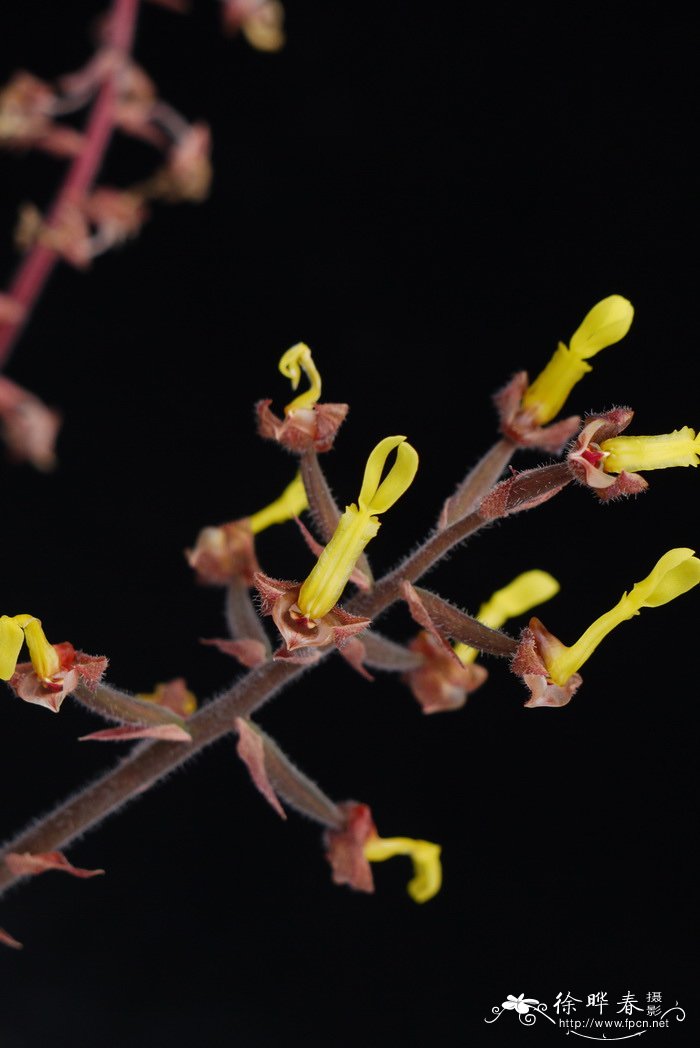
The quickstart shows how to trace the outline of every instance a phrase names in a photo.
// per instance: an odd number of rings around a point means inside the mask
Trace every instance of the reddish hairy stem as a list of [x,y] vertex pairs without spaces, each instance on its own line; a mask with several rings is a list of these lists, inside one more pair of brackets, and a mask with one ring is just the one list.
[[265,629],[256,609],[247,586],[239,579],[235,579],[228,585],[226,600],[226,617],[230,635],[234,639],[253,639],[261,642],[267,654],[271,653],[271,645]]
[[[200,749],[226,734],[234,731],[235,717],[248,715],[301,671],[298,667],[277,662],[266,664],[248,673],[223,695],[206,705],[187,721],[187,729],[192,735],[192,743],[147,742],[134,748],[119,764],[7,844],[2,852],[39,853],[58,849],[84,833],[174,768],[185,762]],[[0,866],[0,892],[16,879],[4,862]]]
[[505,437],[491,447],[467,475],[444,505],[439,527],[449,526],[474,510],[498,481],[518,448],[516,444]]
[[408,672],[424,664],[425,660],[422,655],[409,649],[406,645],[399,644],[372,629],[364,632],[361,637],[365,650],[364,664],[373,668],[381,669],[390,672]]
[[319,462],[316,451],[311,448],[304,452],[300,458],[300,470],[308,501],[311,515],[324,543],[329,542],[337,526],[341,513],[336,503]]
[[[147,742],[135,748],[121,763],[5,845],[2,852],[37,853],[59,849],[84,833],[210,743],[233,731],[236,717],[248,717],[308,668],[281,662],[268,662],[250,671],[228,690],[207,704],[186,721],[193,743]],[[434,534],[396,569],[377,583],[372,592],[355,596],[345,607],[348,612],[376,618],[400,597],[403,580],[414,581],[436,564],[447,552],[488,523],[475,512],[444,530]],[[556,490],[572,478],[565,463],[523,473],[522,488],[517,493],[525,502],[530,494],[541,494],[544,485]],[[0,893],[17,879],[0,857]],[[326,656],[331,652],[327,649],[319,655]]]
[[257,728],[263,740],[265,771],[274,790],[289,806],[306,815],[326,828],[342,830],[345,822],[345,818],[340,808],[284,754],[274,740],[261,730]]
[[[101,85],[91,111],[86,128],[84,147],[71,164],[47,216],[46,223],[49,227],[58,222],[65,207],[78,202],[91,187],[100,168],[114,128],[116,88],[121,66],[117,65]],[[17,319],[0,325],[0,367],[6,362],[59,258],[55,250],[45,244],[37,242],[24,257],[7,291],[8,296],[22,307],[20,315]],[[110,46],[126,60],[131,50],[140,0],[113,0],[109,16],[110,26]]]

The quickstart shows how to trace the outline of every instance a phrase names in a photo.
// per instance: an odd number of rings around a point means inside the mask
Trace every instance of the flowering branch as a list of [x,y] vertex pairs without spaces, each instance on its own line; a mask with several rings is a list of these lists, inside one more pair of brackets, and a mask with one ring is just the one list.
[[[211,743],[233,731],[236,718],[248,718],[309,667],[274,660],[250,671],[225,692],[207,703],[187,721],[187,729],[192,739],[191,743],[146,742],[138,746],[117,766],[6,844],[0,857],[0,892],[10,886],[17,878],[1,859],[8,853],[41,853],[59,849],[83,834]],[[449,551],[491,522],[476,512],[431,536],[401,565],[378,582],[370,594],[360,593],[347,603],[347,610],[354,615],[360,614],[375,619],[402,597],[402,583],[415,581],[439,562]],[[559,491],[570,478],[565,463],[557,464],[515,476],[512,500],[523,508],[546,491]],[[81,685],[76,693],[79,700],[94,708],[95,703],[89,690]],[[99,685],[94,694],[107,704],[109,690]],[[330,652],[328,648],[318,650],[315,665]]]

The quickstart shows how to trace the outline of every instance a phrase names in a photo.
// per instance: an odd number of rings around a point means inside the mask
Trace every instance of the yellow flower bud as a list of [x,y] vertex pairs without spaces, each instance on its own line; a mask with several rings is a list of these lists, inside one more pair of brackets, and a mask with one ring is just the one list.
[[660,606],[687,592],[700,582],[700,559],[696,558],[692,549],[676,548],[662,556],[648,577],[633,586],[629,594],[624,594],[616,606],[598,618],[584,633],[574,645],[568,647],[558,642],[553,643],[549,649],[542,653],[549,676],[555,684],[564,685],[590,656],[604,638],[620,623],[637,615],[642,608]]
[[601,443],[600,447],[605,456],[601,463],[605,473],[635,472],[680,466],[697,466],[700,461],[700,439],[690,427],[684,427],[669,434],[642,436],[620,436],[611,438]]
[[[348,506],[342,516],[331,539],[322,552],[315,566],[301,588],[297,604],[303,615],[311,619],[320,619],[335,606],[361,554],[368,543],[378,532],[380,523],[376,515],[389,509],[406,491],[414,479],[418,465],[418,454],[403,436],[386,437],[375,447],[368,459],[358,503]],[[388,455],[397,448],[396,460],[383,481],[381,479]]]
[[252,533],[256,534],[273,525],[283,523],[298,516],[308,508],[308,502],[303,482],[299,473],[277,499],[267,506],[250,516],[249,523]]
[[440,846],[431,842],[402,837],[392,838],[371,837],[364,846],[364,854],[369,862],[380,862],[398,855],[405,855],[411,857],[414,868],[414,876],[407,886],[407,890],[415,902],[422,903],[435,896],[441,888],[442,880],[442,870],[440,858],[441,850]]
[[[561,587],[555,578],[543,570],[532,570],[521,574],[505,587],[495,592],[487,602],[482,605],[476,617],[479,622],[493,629],[499,629],[508,619],[516,617],[554,597]],[[454,650],[461,662],[465,665],[474,661],[478,655],[478,649],[462,643],[454,645]]]
[[310,388],[298,396],[285,407],[285,415],[301,409],[311,409],[318,401],[321,394],[321,377],[313,361],[309,347],[303,343],[298,343],[285,352],[279,362],[279,371],[291,381],[293,391],[297,389],[303,372],[309,380]]
[[572,337],[568,348],[564,343],[560,343],[552,358],[537,378],[530,385],[523,396],[522,407],[531,411],[539,424],[543,424],[554,418],[561,409],[574,386],[592,368],[585,362],[602,349],[619,341],[627,334],[632,322],[634,311],[630,302],[617,294],[606,298],[592,308]]

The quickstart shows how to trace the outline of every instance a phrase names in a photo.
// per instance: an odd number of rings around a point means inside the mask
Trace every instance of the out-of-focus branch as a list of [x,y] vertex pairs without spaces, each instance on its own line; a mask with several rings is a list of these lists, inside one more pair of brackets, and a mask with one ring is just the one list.
[[[91,187],[99,171],[114,129],[118,79],[129,57],[132,47],[140,0],[114,0],[109,14],[110,47],[121,61],[115,61],[106,74],[95,99],[86,127],[83,147],[70,166],[47,216],[46,225],[48,230],[59,224],[67,209],[77,204]],[[17,305],[16,315],[0,323],[0,368],[7,361],[59,257],[57,251],[47,243],[37,241],[27,252],[7,290],[7,297]]]

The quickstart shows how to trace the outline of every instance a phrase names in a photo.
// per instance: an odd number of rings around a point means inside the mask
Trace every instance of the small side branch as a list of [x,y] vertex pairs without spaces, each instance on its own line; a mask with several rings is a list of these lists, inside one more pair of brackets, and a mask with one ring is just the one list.
[[500,479],[517,449],[516,444],[504,437],[490,449],[467,475],[450,498],[446,500],[441,514],[440,523],[441,528],[447,527],[474,511],[482,500]]
[[230,635],[233,639],[252,639],[260,642],[269,656],[271,652],[271,645],[265,629],[253,603],[253,599],[247,586],[242,580],[237,578],[229,584],[226,597],[226,617]]

